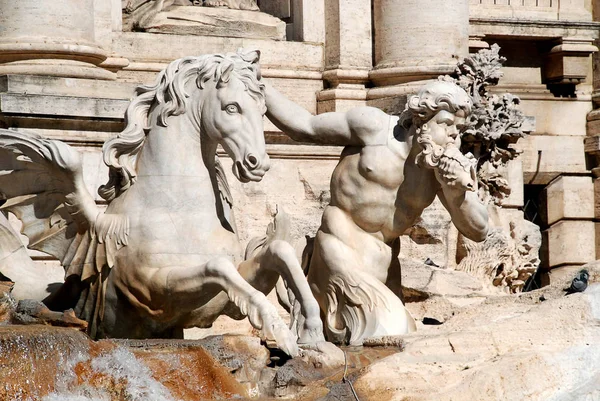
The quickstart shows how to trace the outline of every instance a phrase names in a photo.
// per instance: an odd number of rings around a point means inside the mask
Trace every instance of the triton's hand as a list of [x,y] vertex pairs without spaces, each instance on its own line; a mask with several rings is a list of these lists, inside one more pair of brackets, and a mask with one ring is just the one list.
[[438,165],[435,169],[435,174],[436,178],[443,188],[446,187],[453,190],[477,192],[477,180],[475,167],[476,161],[472,154],[463,155],[460,151],[454,144],[450,144],[446,149],[441,157]]

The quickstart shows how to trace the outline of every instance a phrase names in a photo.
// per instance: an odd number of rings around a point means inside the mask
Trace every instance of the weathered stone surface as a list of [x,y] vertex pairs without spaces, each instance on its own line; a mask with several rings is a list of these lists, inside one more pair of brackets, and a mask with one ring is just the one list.
[[[575,136],[565,136],[539,135],[535,134],[522,139],[519,145],[523,150],[521,158],[523,165],[524,181],[530,184],[548,184],[551,180],[564,173],[586,173],[585,156],[583,138]],[[526,102],[523,102],[526,111]]]
[[546,257],[550,262],[550,267],[565,265],[580,265],[595,260],[596,256],[595,242],[585,239],[594,238],[595,232],[595,226],[593,221],[562,220],[556,223],[546,230],[543,234],[546,238],[547,248],[543,249],[547,253]]
[[594,188],[591,177],[579,176],[562,176],[549,184],[544,190],[546,198],[545,210],[547,217],[547,224],[551,225],[559,220],[572,218],[575,219],[590,219],[594,217]]
[[423,262],[428,258],[436,265],[441,267],[452,266],[452,259],[456,257],[452,253],[451,246],[455,245],[457,233],[453,232],[454,228],[449,214],[438,199],[436,200],[424,210],[422,215],[411,228],[409,228],[401,238],[401,257]]
[[[600,318],[600,284],[594,284],[584,293],[565,296],[559,292],[552,297],[548,291],[540,290],[522,296],[491,299],[482,304],[467,309],[445,323],[405,337],[405,351],[391,356],[368,367],[356,380],[354,385],[361,400],[464,400],[468,399],[487,400],[546,400],[591,399],[600,395],[600,332],[598,325]],[[541,295],[546,295],[546,301],[540,302]]]
[[153,33],[229,37],[285,40],[285,23],[279,19],[267,14],[254,11],[232,10],[219,8],[201,7],[174,7],[159,13],[155,17],[144,24],[144,30]]
[[409,259],[401,259],[400,262],[402,274],[402,282],[404,298],[406,302],[413,302],[422,299],[434,296],[465,297],[481,295],[484,288],[481,282],[475,277],[464,272],[435,267]]

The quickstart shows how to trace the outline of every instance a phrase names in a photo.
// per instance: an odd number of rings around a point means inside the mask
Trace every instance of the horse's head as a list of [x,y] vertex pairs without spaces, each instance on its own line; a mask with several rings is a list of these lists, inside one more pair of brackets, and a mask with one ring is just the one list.
[[[259,51],[244,52],[186,57],[174,61],[158,75],[155,85],[137,87],[135,95],[126,112],[126,127],[117,137],[105,143],[103,150],[104,160],[110,171],[110,180],[98,190],[101,196],[110,201],[131,186],[135,181],[137,174],[137,159],[153,124],[167,128],[172,118],[182,118],[191,124],[192,130],[200,135],[199,140],[222,145],[234,162],[232,171],[241,182],[260,181],[271,165],[265,149],[263,117],[265,110],[264,85],[260,82]],[[214,150],[210,145],[204,148]],[[184,130],[189,130],[184,124]]]
[[233,160],[233,173],[241,182],[260,181],[271,165],[265,147],[263,120],[263,116],[266,110],[264,96],[264,87],[260,80],[260,74],[258,66],[259,54],[258,50],[247,53],[228,54],[221,60],[214,73],[209,76],[199,76],[198,84],[205,92],[199,112],[199,120],[203,133],[221,145]]

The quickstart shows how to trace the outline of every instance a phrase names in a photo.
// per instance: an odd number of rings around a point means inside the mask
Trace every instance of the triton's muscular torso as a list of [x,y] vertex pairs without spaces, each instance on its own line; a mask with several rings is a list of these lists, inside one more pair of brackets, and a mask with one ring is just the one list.
[[344,212],[353,222],[358,230],[368,233],[387,243],[401,235],[433,200],[438,188],[433,171],[416,167],[414,159],[420,149],[413,149],[413,141],[409,134],[397,126],[397,117],[390,117],[389,125],[378,135],[385,136],[379,145],[368,145],[360,147],[345,147],[340,160],[333,173],[331,184],[331,202],[326,211],[323,220],[326,231],[330,232],[336,230],[328,224],[329,216],[339,219],[339,212]]

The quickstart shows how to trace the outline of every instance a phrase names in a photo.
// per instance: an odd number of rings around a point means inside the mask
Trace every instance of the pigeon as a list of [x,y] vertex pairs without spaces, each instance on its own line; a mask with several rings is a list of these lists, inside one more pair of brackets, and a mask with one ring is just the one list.
[[588,285],[589,276],[589,272],[587,270],[583,269],[576,274],[572,281],[570,286],[567,290],[567,295],[572,293],[581,292],[585,291]]

